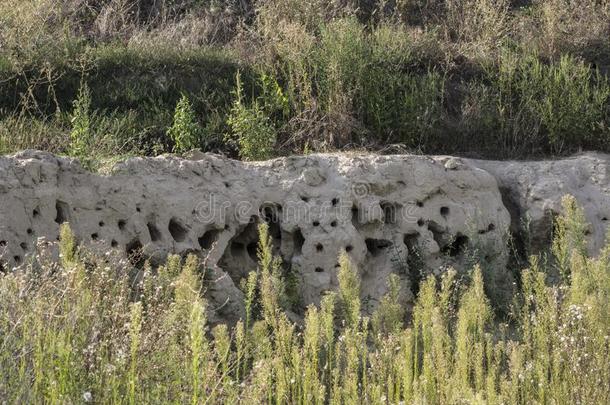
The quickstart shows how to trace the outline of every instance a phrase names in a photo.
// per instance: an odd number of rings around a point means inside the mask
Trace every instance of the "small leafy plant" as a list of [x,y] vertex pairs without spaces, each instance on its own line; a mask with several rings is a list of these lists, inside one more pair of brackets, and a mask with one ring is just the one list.
[[202,133],[202,129],[196,118],[196,115],[187,94],[183,94],[175,107],[173,123],[168,130],[168,134],[174,144],[174,152],[182,153],[200,147],[202,142],[201,137]]
[[274,154],[274,150],[277,139],[276,129],[264,109],[256,99],[251,106],[246,106],[243,94],[243,87],[239,72],[236,77],[236,81],[235,100],[227,121],[232,130],[233,134],[226,137],[226,141],[237,143],[240,157],[246,160],[265,160],[271,158]]
[[79,89],[77,98],[73,104],[73,111],[71,117],[72,128],[70,134],[70,140],[69,151],[70,155],[83,159],[86,159],[90,151],[90,147],[92,140],[91,98],[91,92],[87,83],[83,80]]

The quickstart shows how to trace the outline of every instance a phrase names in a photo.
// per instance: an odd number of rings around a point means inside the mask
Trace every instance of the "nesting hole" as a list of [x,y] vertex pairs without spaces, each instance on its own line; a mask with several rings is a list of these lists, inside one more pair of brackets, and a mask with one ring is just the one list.
[[449,215],[450,209],[448,208],[450,207],[444,206],[440,208],[440,214],[445,218]]
[[419,227],[423,227],[425,225],[425,221],[424,220],[420,218],[419,220],[418,218],[417,224]]
[[40,216],[40,212],[39,208],[35,208],[34,210],[33,208],[32,214],[34,218],[36,218]]
[[176,219],[172,218],[169,222],[168,229],[174,241],[179,242],[183,242],[186,238],[188,233],[184,226]]
[[33,234],[33,230],[30,228],[29,227],[26,231],[28,235],[32,235]]
[[134,239],[126,245],[126,253],[130,261],[134,266],[138,267],[142,265],[144,261],[143,248],[142,243],[138,239]]
[[466,236],[461,234],[457,234],[450,243],[441,249],[442,252],[452,257],[457,257],[465,252],[469,244],[469,238]]
[[98,233],[93,233],[92,235],[91,233],[91,238],[93,241],[97,241],[99,238],[99,237]]
[[312,223],[314,227],[318,227],[320,224],[320,222],[318,221],[313,221],[313,223]]
[[336,220],[335,220],[333,221],[332,221],[330,225],[332,226],[330,227],[337,227],[337,223],[338,224]]
[[118,243],[117,241],[113,239],[111,242],[111,247],[115,248],[118,247]]
[[231,243],[231,255],[235,257],[243,253],[245,249],[245,245],[243,243],[234,241],[234,242]]
[[486,234],[488,232],[494,231],[495,229],[495,225],[492,223],[490,223],[487,228],[483,229],[478,231],[479,234]]
[[324,272],[324,269],[320,267],[316,267],[315,270],[316,273],[320,273]]
[[0,240],[0,247],[5,247],[7,246],[7,242],[4,240]]
[[154,223],[148,222],[147,225],[148,231],[152,242],[156,242],[162,240],[162,235],[160,231]]
[[200,247],[205,250],[209,250],[212,246],[217,240],[218,239],[219,231],[215,229],[213,229],[205,232],[202,236],[198,238],[198,242]]
[[293,234],[293,243],[295,255],[299,255],[302,253],[302,249],[305,241],[305,239],[300,229],[296,229],[296,230]]
[[277,240],[281,240],[281,230],[280,221],[281,217],[280,213],[282,209],[281,205],[277,204],[263,206],[260,210],[261,215],[269,227],[269,233],[271,237]]
[[353,205],[351,209],[352,220],[352,224],[354,227],[358,227],[360,224],[360,213],[358,207],[355,205]]
[[258,254],[257,256],[258,248],[258,242],[252,242],[247,245],[246,249],[249,256],[254,262],[258,262]]
[[319,242],[316,246],[316,251],[318,252],[322,252],[324,250],[324,246],[320,243]]
[[57,200],[56,203],[56,215],[55,222],[58,224],[62,224],[68,221],[69,217],[69,205],[63,201]]
[[332,206],[334,207],[338,205],[339,201],[339,199],[337,198],[333,198],[331,201]]
[[353,251],[353,246],[351,245],[347,245],[345,248],[346,252],[348,252],[348,253],[352,251]]
[[[259,237],[257,224],[258,224],[256,215],[254,216],[251,221],[239,232],[230,240],[230,250],[227,257],[234,261],[233,263],[239,263],[240,268],[230,269],[231,277],[236,276],[236,273],[243,273],[243,275],[247,275],[248,271],[248,267],[252,268],[251,260],[255,263],[258,262],[257,253]],[[223,255],[223,259],[221,261],[225,260],[225,255]]]
[[373,256],[377,256],[384,252],[388,248],[392,246],[392,242],[388,240],[382,239],[377,239],[367,238],[365,241],[367,248],[368,252]]
[[416,201],[416,203],[417,207],[421,207],[420,208],[424,206],[424,203],[421,201]]
[[415,254],[417,253],[418,243],[418,239],[420,235],[419,232],[417,232],[413,233],[405,234],[404,239],[404,244],[406,245],[408,252],[410,255]]
[[97,224],[101,227],[104,227],[105,225],[104,221],[101,221]]
[[126,221],[124,220],[119,220],[117,224],[120,231],[121,229],[121,231],[125,230],[126,225]]
[[423,275],[422,272],[424,265],[420,254],[419,243],[419,232],[404,234],[404,244],[406,245],[408,254],[407,258],[408,270],[408,274],[411,290],[416,297],[419,293],[421,280]]
[[27,243],[23,242],[19,244],[21,245],[20,246],[22,250],[26,251],[28,248],[28,247]]
[[433,238],[438,245],[442,249],[445,244],[446,244],[445,237],[445,231],[440,225],[433,221],[429,221],[428,224],[428,228],[432,233],[433,234]]
[[22,262],[22,257],[18,255],[15,255],[13,258],[13,259],[17,265],[20,265]]

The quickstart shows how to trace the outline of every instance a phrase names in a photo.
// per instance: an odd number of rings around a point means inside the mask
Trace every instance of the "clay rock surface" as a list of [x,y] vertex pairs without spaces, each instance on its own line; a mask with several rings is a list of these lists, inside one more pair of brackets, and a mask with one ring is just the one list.
[[282,158],[260,163],[245,163],[206,154],[193,161],[170,156],[130,159],[115,166],[110,176],[87,173],[76,161],[37,151],[26,151],[15,155],[0,158],[0,261],[4,270],[25,263],[42,240],[56,241],[60,223],[69,222],[80,242],[105,250],[112,249],[159,263],[170,253],[197,253],[216,274],[207,294],[222,317],[240,317],[243,297],[238,287],[243,277],[256,268],[257,226],[262,221],[268,222],[276,251],[282,256],[285,268],[295,278],[300,304],[318,303],[324,292],[337,288],[338,254],[345,249],[361,273],[363,302],[370,311],[386,292],[388,275],[395,273],[401,277],[404,304],[409,305],[422,273],[469,265],[472,252],[483,251],[486,268],[505,273],[507,259],[506,246],[511,220],[494,177],[470,162],[448,157],[345,155],[316,155]]
[[610,155],[598,153],[587,153],[560,160],[534,161],[489,161],[473,160],[468,162],[487,171],[495,177],[502,192],[504,203],[511,213],[512,222],[511,227],[512,233],[522,239],[522,244],[529,244],[528,254],[535,254],[547,248],[551,241],[554,218],[562,212],[561,205],[561,198],[567,194],[573,195],[584,210],[589,226],[589,249],[591,254],[596,255],[606,243],[606,239],[610,217]]

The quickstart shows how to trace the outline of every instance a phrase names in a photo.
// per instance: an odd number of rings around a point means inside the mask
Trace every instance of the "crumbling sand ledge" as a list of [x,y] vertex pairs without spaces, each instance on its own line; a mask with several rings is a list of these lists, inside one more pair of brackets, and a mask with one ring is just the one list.
[[602,245],[610,216],[609,155],[589,154],[558,161],[538,162],[504,162],[478,161],[447,157],[352,155],[316,155],[287,157],[259,163],[245,163],[205,154],[195,161],[168,156],[153,158],[134,158],[118,164],[109,177],[85,172],[76,161],[37,151],[28,151],[0,158],[0,259],[4,269],[23,263],[36,246],[38,238],[55,242],[60,223],[68,221],[81,242],[105,249],[116,249],[133,255],[139,252],[153,261],[160,261],[169,253],[197,252],[221,277],[207,294],[222,307],[223,316],[237,315],[241,309],[240,280],[256,267],[257,222],[268,221],[277,251],[297,276],[302,303],[317,303],[325,291],[336,287],[337,253],[344,248],[361,270],[363,298],[371,310],[385,292],[388,274],[397,272],[403,280],[404,304],[412,302],[413,258],[419,257],[424,267],[438,272],[447,265],[459,267],[466,264],[469,248],[478,247],[486,266],[504,277],[509,231],[518,232],[523,218],[530,217],[530,232],[541,246],[563,194],[572,193],[586,209],[591,225],[591,249],[596,250]]

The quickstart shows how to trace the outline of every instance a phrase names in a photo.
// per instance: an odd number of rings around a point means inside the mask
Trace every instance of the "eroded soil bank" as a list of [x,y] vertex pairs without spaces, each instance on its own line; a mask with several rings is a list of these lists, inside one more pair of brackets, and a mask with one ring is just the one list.
[[511,244],[523,254],[538,252],[549,244],[554,216],[559,213],[562,195],[573,194],[587,215],[590,252],[595,253],[603,244],[610,214],[609,154],[585,154],[557,161],[517,162],[481,161],[442,156],[315,155],[281,158],[261,163],[245,163],[207,154],[191,160],[170,156],[130,159],[115,166],[111,175],[103,176],[85,171],[76,161],[37,151],[28,151],[0,158],[0,264],[4,270],[27,262],[27,255],[58,238],[60,224],[67,221],[80,241],[102,251],[114,249],[129,255],[136,267],[146,259],[158,264],[170,253],[197,253],[216,274],[207,294],[219,310],[214,315],[227,320],[238,318],[243,310],[240,281],[256,268],[257,224],[263,221],[269,223],[274,246],[298,284],[298,299],[303,305],[318,303],[324,291],[337,288],[337,255],[344,249],[361,271],[362,297],[366,311],[372,311],[386,291],[388,277],[392,272],[401,276],[404,305],[410,305],[422,272],[441,272],[449,266],[466,269],[475,259],[485,265],[497,291],[508,287],[512,280],[507,268]]

